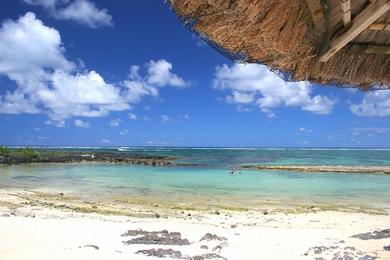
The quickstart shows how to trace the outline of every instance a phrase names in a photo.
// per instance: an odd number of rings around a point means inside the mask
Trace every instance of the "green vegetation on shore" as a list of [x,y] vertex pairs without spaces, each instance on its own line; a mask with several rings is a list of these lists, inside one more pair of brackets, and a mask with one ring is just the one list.
[[11,155],[11,150],[8,148],[0,146],[0,156],[7,156]]
[[0,147],[0,156],[8,157],[13,156],[19,157],[34,158],[39,158],[40,154],[41,153],[31,148],[26,147],[22,148],[15,149],[11,149],[4,147]]

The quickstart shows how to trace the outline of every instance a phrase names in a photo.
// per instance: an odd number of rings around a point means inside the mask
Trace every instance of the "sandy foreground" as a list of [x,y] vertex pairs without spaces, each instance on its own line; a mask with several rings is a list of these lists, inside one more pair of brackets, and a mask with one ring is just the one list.
[[[81,213],[68,208],[61,209],[43,204],[36,203],[26,200],[26,195],[32,194],[18,190],[0,190],[0,259],[136,259],[162,259],[143,254],[146,253],[182,259],[364,259],[390,259],[390,251],[385,251],[384,246],[390,245],[390,232],[383,231],[390,228],[390,216],[385,214],[331,211],[320,211],[293,213],[280,211],[261,212],[251,211],[244,212],[224,211],[211,213],[188,211],[183,211],[178,215],[169,215],[164,212],[146,217],[112,215],[92,213]],[[355,235],[379,230],[383,232],[353,237]],[[142,253],[138,250],[150,250]],[[128,231],[127,236],[122,236]],[[149,251],[155,249],[160,251]]]

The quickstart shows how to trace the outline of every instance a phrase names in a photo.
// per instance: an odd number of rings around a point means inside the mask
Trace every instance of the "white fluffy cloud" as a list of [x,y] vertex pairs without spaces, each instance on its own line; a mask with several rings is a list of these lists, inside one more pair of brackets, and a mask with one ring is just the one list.
[[74,125],[77,127],[84,128],[89,128],[90,126],[90,124],[81,120],[77,119],[74,121]]
[[148,72],[147,82],[150,84],[156,85],[162,87],[169,85],[172,86],[177,87],[179,88],[188,86],[188,83],[182,79],[182,78],[171,72],[172,68],[172,64],[166,60],[162,59],[157,61],[152,60],[147,64]]
[[74,0],[71,4],[64,8],[57,10],[54,16],[59,19],[70,20],[74,21],[87,26],[91,28],[96,28],[104,26],[111,26],[113,25],[111,16],[106,9],[98,9],[95,4],[86,0]]
[[303,110],[318,114],[328,114],[332,111],[335,101],[325,96],[320,95],[312,96],[310,88],[306,86],[306,82],[286,82],[280,78],[263,65],[251,64],[244,65],[242,64],[235,64],[231,66],[225,65],[216,67],[213,83],[214,88],[220,90],[226,90],[230,93],[226,97],[227,102],[239,105],[256,105],[265,113],[270,117],[275,116],[273,110],[279,107],[299,107]]
[[127,90],[127,99],[133,102],[138,102],[142,97],[147,96],[152,96],[157,97],[159,93],[158,87],[163,87],[170,86],[178,88],[189,86],[189,83],[177,75],[172,72],[172,64],[164,59],[161,59],[157,61],[152,60],[145,65],[146,71],[146,75],[141,77],[140,70],[140,66],[135,65],[131,66],[129,73],[128,79],[122,82],[122,84]]
[[312,131],[312,129],[310,129],[303,127],[301,127],[295,130],[297,131],[295,132],[300,133],[311,133]]
[[133,114],[134,113],[129,113],[128,116],[129,119],[132,120],[137,120],[138,119],[137,115]]
[[390,116],[390,90],[380,90],[376,91],[370,92],[366,94],[360,103],[356,104],[351,104],[350,109],[353,113],[359,116],[383,117]]
[[[85,70],[80,72],[75,64],[64,57],[65,50],[62,44],[61,37],[57,30],[46,26],[31,13],[27,13],[16,21],[4,21],[0,29],[0,75],[6,76],[10,80],[16,83],[16,90],[12,92],[7,92],[0,97],[0,113],[18,114],[23,113],[46,113],[49,117],[48,123],[63,126],[66,119],[74,116],[81,117],[99,117],[108,115],[110,111],[122,111],[130,109],[130,105],[139,102],[143,96],[159,96],[158,88],[159,84],[150,83],[146,82],[152,75],[148,73],[142,78],[138,72],[139,66],[132,66],[128,79],[116,85],[106,82],[98,72]],[[147,72],[149,67],[147,64]]]
[[86,0],[74,0],[72,3],[71,0],[23,0],[25,3],[33,5],[39,5],[43,7],[55,18],[63,20],[70,20],[89,27],[92,28],[96,28],[104,26],[112,26],[112,16],[108,13],[107,9],[99,9],[93,2]]
[[122,121],[122,120],[118,118],[119,119],[113,119],[111,120],[109,125],[111,126],[109,127],[118,127]]
[[156,87],[149,84],[148,83],[145,78],[141,77],[140,72],[139,74],[140,67],[136,65],[132,65],[130,69],[129,75],[129,79],[122,82],[124,83],[122,83],[127,89],[127,98],[132,102],[139,102],[140,99],[144,96],[149,96],[147,95],[153,96],[155,97],[159,95],[159,91]]
[[161,118],[161,123],[169,123],[170,122],[170,118],[166,115],[161,115],[160,120]]
[[[35,84],[34,81],[44,79],[46,75],[44,68],[70,70],[74,65],[65,59],[63,55],[64,50],[59,32],[52,28],[45,26],[40,20],[36,19],[35,14],[31,13],[27,13],[17,21],[6,20],[0,29],[0,73],[6,73],[12,79],[21,83],[28,89],[30,83]],[[29,77],[24,77],[26,73],[30,73]]]
[[107,139],[103,139],[102,138],[101,143],[106,144],[111,144],[111,140]]
[[67,3],[71,0],[21,0],[24,2],[31,5],[39,5],[45,7],[43,8],[48,8],[50,9],[55,8],[57,4],[66,3]]
[[128,129],[124,129],[120,131],[120,135],[127,135],[129,133]]

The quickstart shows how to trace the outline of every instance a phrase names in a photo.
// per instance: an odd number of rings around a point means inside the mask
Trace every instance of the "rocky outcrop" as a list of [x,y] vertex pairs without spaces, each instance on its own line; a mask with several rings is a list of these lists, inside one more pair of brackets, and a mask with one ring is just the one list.
[[7,165],[32,164],[33,163],[66,163],[89,162],[119,163],[140,165],[161,166],[168,166],[173,165],[173,161],[177,158],[166,156],[154,156],[138,154],[131,154],[115,152],[54,152],[40,151],[32,156],[24,156],[18,155],[0,156],[0,164]]
[[358,166],[328,165],[245,165],[240,167],[243,169],[256,170],[277,170],[288,171],[311,172],[326,172],[347,173],[367,173],[386,174],[390,174],[390,166]]
[[385,229],[381,230],[377,230],[373,232],[370,232],[358,234],[352,236],[353,238],[357,238],[363,240],[381,239],[390,238],[390,229]]

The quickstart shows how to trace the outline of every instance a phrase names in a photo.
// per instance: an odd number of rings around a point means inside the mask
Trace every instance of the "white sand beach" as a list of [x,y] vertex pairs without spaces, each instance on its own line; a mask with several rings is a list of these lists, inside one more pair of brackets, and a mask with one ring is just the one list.
[[[134,217],[89,213],[80,213],[67,209],[58,209],[48,206],[32,206],[18,195],[28,193],[20,190],[0,190],[0,259],[159,259],[136,252],[140,250],[157,249],[173,249],[169,251],[160,250],[160,253],[170,252],[180,259],[375,259],[390,259],[390,251],[385,251],[384,246],[390,245],[390,232],[379,233],[366,240],[351,237],[357,234],[390,228],[390,216],[385,214],[331,211],[317,211],[302,213],[292,213],[276,211],[264,214],[264,212],[242,212],[226,211],[215,213],[208,213],[189,211],[183,212],[182,216],[170,216],[163,213],[154,217]],[[130,236],[121,236],[130,229],[134,232],[138,230],[151,232],[156,231],[181,232],[170,235],[178,239],[164,240],[164,232],[157,234],[158,241],[153,240],[153,233],[147,233]],[[130,240],[134,241],[128,245],[122,242]],[[200,241],[207,233],[211,233],[204,240]],[[146,239],[142,240],[144,234]]]

